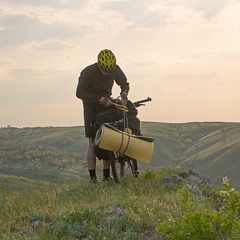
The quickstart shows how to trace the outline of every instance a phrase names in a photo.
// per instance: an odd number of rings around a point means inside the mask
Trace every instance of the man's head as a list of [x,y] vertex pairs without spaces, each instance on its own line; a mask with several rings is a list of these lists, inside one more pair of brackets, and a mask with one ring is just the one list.
[[116,64],[116,58],[112,51],[107,49],[103,49],[98,55],[98,64],[102,73],[109,73],[115,68]]

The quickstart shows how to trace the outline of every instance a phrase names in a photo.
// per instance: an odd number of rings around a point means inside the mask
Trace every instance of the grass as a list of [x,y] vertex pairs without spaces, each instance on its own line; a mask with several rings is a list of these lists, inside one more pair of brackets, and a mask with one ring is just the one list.
[[[117,184],[110,182],[103,182],[99,185],[92,184],[86,179],[64,183],[49,183],[12,177],[13,187],[0,183],[0,239],[8,240],[19,239],[115,239],[186,239],[187,233],[194,237],[188,239],[239,239],[240,234],[239,229],[240,216],[236,209],[239,204],[239,192],[232,189],[231,183],[227,182],[221,189],[215,187],[203,185],[197,185],[187,181],[187,174],[171,168],[162,168],[155,171],[149,169],[143,172],[138,179],[133,179],[129,175],[124,182]],[[205,225],[190,228],[186,223],[190,219],[194,223],[200,218],[205,222],[204,216],[209,219],[214,216],[219,219]],[[205,229],[211,228],[213,238],[197,238]],[[163,183],[163,179],[170,176],[174,176],[171,182]],[[180,229],[183,233],[182,238],[177,235]],[[220,224],[230,222],[227,228]],[[231,217],[231,222],[227,221],[224,217]],[[221,190],[225,195],[224,199],[220,194]],[[22,187],[16,187],[18,181]],[[220,212],[223,207],[225,213]],[[203,217],[200,213],[206,213]]]
[[6,164],[0,166],[1,171],[5,173],[5,175],[16,176],[32,179],[41,180],[49,182],[64,182],[76,180],[80,178],[81,175],[81,177],[86,176],[86,168],[85,164],[74,164],[63,169],[59,169],[58,167],[49,167],[48,165],[44,164],[40,164],[36,166],[34,162],[32,164],[31,162],[24,165],[22,163]]

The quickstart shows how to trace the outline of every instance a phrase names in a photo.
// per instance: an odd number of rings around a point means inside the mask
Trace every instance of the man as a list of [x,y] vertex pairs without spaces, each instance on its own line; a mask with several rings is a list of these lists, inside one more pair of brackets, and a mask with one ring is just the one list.
[[[84,118],[85,134],[88,139],[87,157],[87,161],[90,178],[93,183],[100,183],[96,175],[96,157],[94,151],[94,134],[93,129],[94,119],[97,114],[102,110],[107,107],[111,106],[113,104],[110,98],[112,94],[112,88],[115,80],[117,85],[119,85],[121,89],[120,95],[121,95],[123,101],[127,101],[127,97],[129,89],[129,84],[125,75],[118,65],[116,63],[116,58],[112,51],[107,49],[103,49],[98,55],[96,63],[90,65],[83,69],[78,80],[78,84],[76,94],[77,97],[82,100],[83,104],[84,114]],[[110,179],[110,161],[103,160],[103,179],[106,180]]]

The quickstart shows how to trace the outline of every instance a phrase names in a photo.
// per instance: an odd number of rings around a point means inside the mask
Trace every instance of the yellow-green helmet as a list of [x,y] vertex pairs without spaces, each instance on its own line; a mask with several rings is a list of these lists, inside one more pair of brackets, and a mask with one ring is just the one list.
[[103,70],[109,72],[116,66],[116,58],[112,51],[107,49],[105,49],[101,51],[98,55],[98,62],[100,66],[102,69]]

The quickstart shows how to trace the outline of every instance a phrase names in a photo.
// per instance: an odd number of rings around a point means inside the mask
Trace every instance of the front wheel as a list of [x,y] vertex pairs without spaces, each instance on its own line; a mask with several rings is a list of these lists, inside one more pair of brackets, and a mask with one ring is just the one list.
[[111,161],[111,165],[112,173],[114,180],[119,183],[120,181],[124,179],[125,175],[128,173],[132,173],[134,178],[138,177],[139,173],[138,164],[136,160],[134,159],[129,158],[120,154],[112,152],[109,152],[109,160]]
[[116,153],[110,151],[109,154],[109,159],[111,163],[111,168],[113,177],[115,181],[115,182],[119,183],[121,178],[125,177],[124,176],[124,165],[123,165],[118,161],[118,157],[114,154]]

